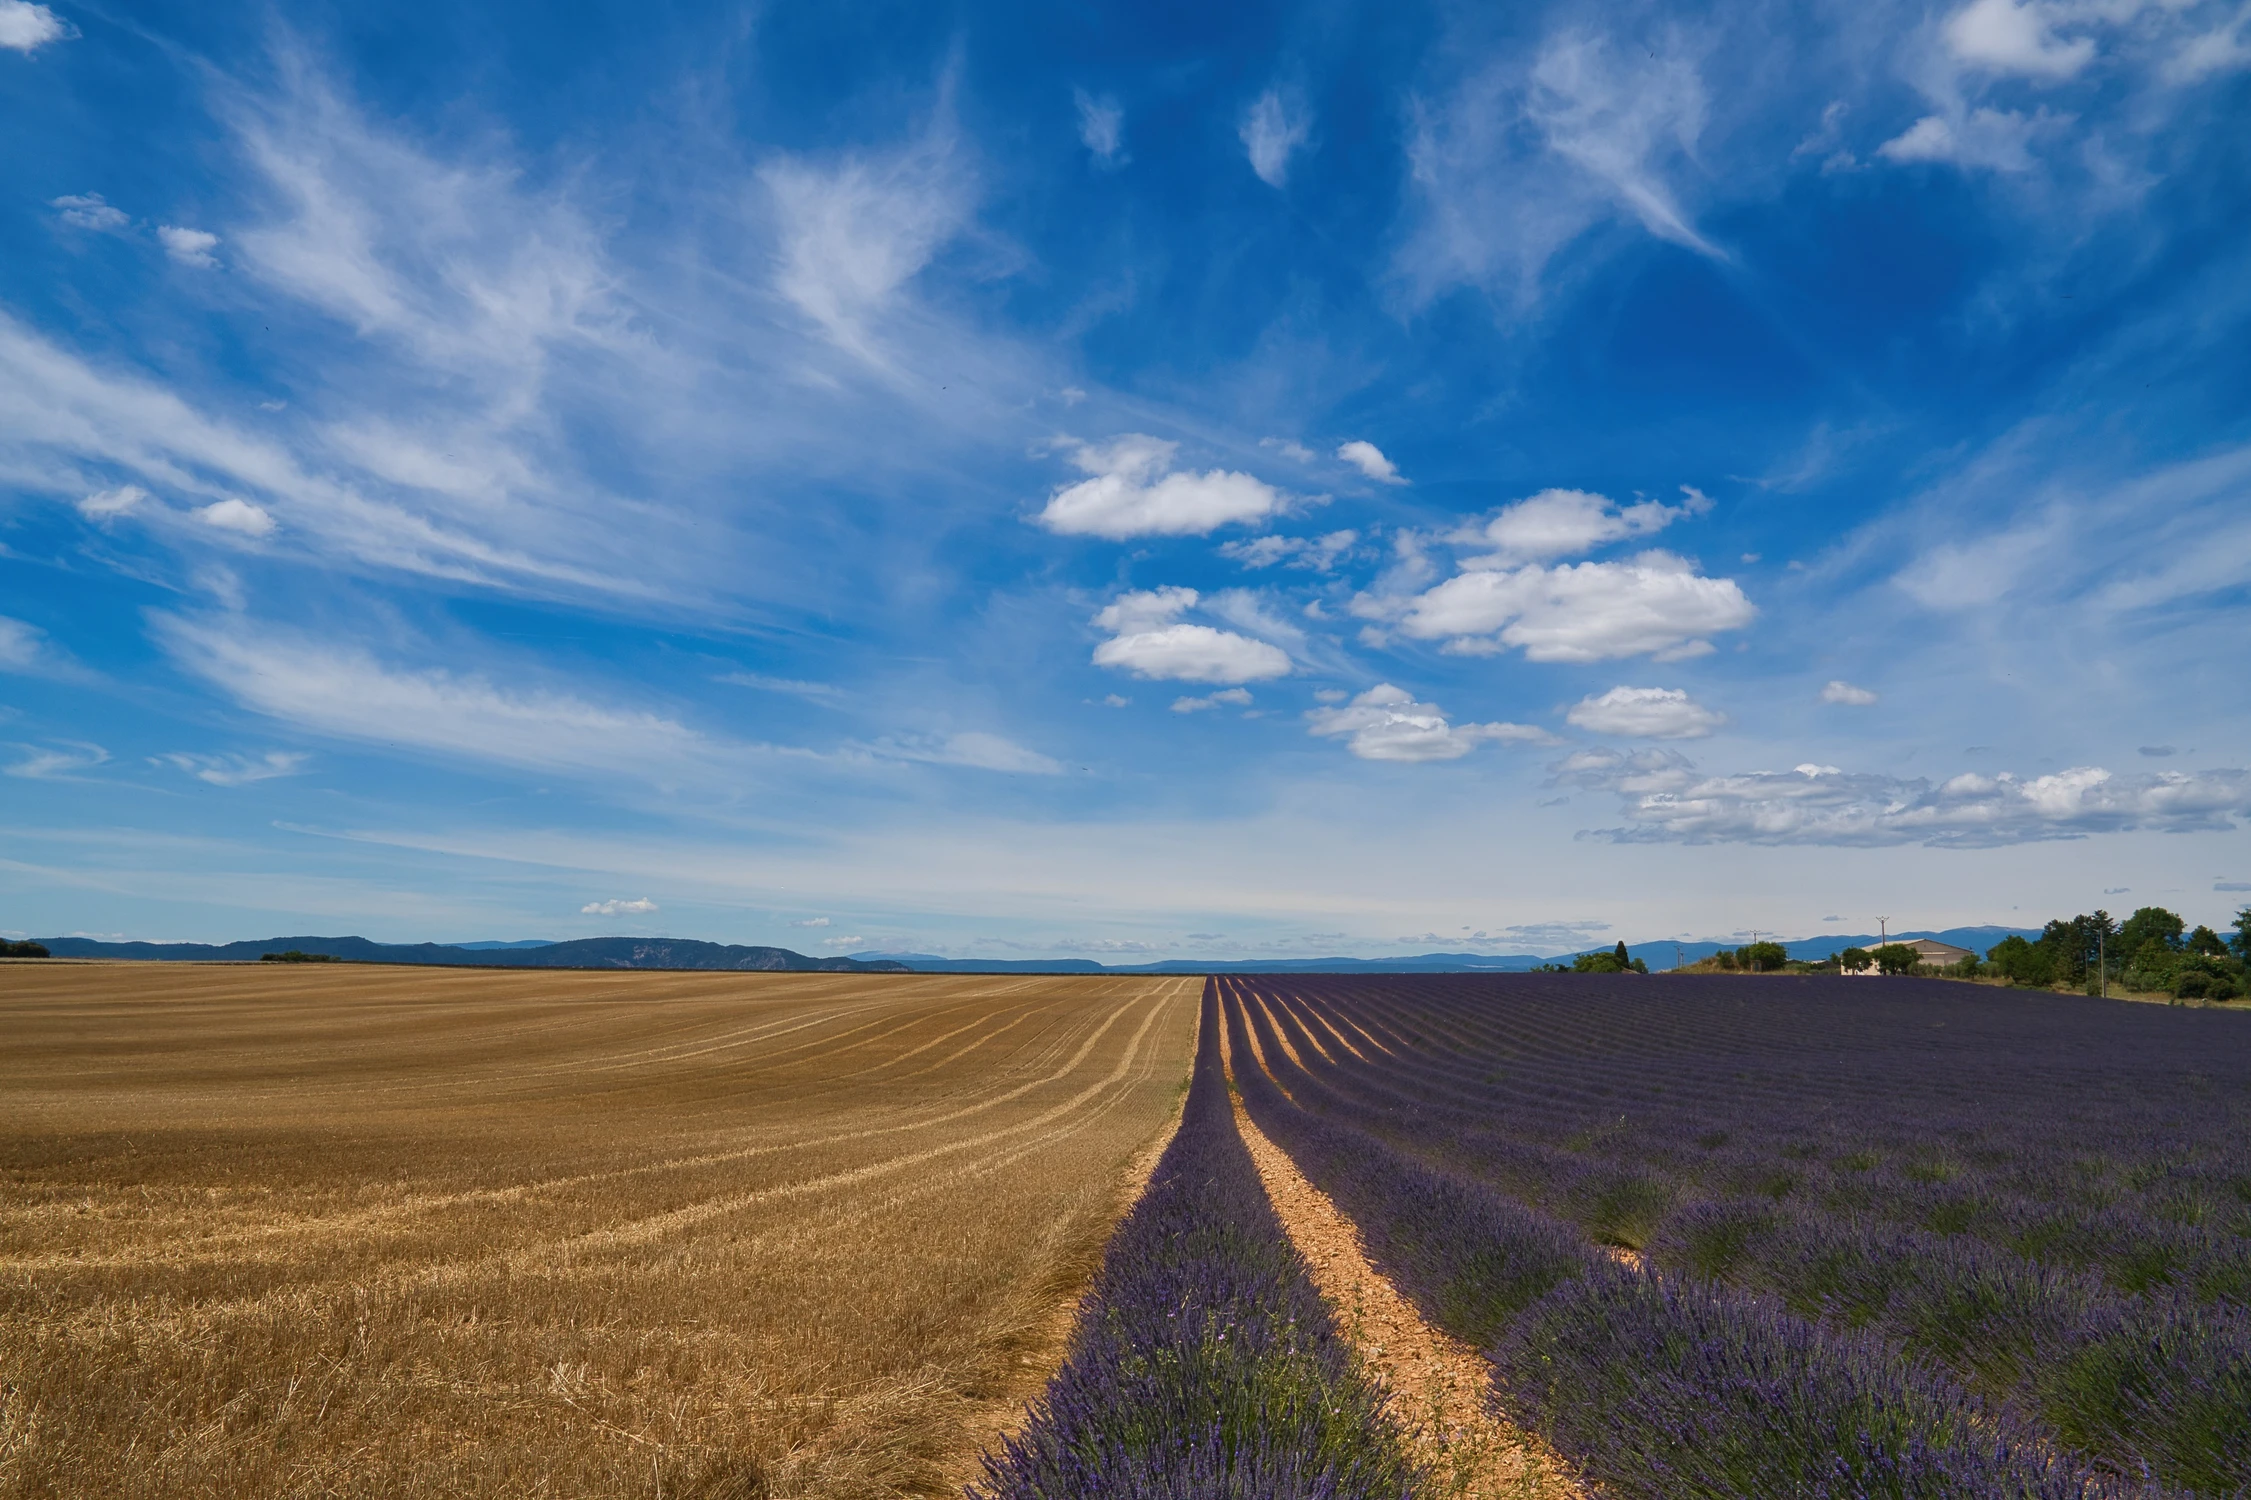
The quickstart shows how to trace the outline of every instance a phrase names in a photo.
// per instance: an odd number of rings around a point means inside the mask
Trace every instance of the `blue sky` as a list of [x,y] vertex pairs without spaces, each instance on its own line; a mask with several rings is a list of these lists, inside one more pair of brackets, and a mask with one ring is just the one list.
[[2251,190],[2251,8],[2218,0],[1974,0],[1966,6],[477,5],[405,11],[0,2],[0,928],[203,940],[304,932],[447,940],[655,932],[814,950],[1137,956],[1560,950],[1595,942],[2003,922],[2157,902],[2216,925],[2251,893]]

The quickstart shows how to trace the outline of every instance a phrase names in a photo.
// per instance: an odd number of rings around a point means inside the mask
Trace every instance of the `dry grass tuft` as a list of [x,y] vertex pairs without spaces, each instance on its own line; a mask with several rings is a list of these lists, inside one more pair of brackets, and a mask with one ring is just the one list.
[[0,970],[0,1362],[0,1496],[754,1496],[935,1494],[967,1477],[983,1436],[1040,1385],[1059,1352],[1058,1304],[1076,1297],[1118,1212],[1127,1165],[1161,1127],[1185,1074],[1195,1017],[1194,982],[957,976],[749,975],[55,964]]

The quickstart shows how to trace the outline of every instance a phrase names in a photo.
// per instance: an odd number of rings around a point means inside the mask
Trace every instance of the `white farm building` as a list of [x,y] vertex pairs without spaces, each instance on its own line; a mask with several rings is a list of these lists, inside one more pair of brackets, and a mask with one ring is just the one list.
[[[1930,967],[1949,967],[1968,957],[1975,956],[1972,950],[1960,947],[1929,938],[1901,939],[1891,940],[1897,945],[1911,948],[1917,951],[1920,965]],[[1857,971],[1847,969],[1842,972],[1849,976],[1867,977],[1880,975],[1880,970],[1872,963],[1867,967]]]

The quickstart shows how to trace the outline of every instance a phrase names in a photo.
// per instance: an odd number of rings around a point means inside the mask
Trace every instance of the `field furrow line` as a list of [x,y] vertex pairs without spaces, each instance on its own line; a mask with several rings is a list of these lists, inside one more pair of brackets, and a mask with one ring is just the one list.
[[[1503,1418],[1490,1401],[1492,1367],[1475,1348],[1429,1323],[1367,1259],[1357,1228],[1255,1124],[1238,1096],[1233,1102],[1234,1118],[1278,1217],[1310,1269],[1315,1285],[1335,1310],[1339,1327],[1362,1361],[1392,1395],[1392,1410],[1412,1451],[1435,1483],[1435,1493],[1461,1500],[1514,1495],[1529,1500],[1585,1500],[1590,1493],[1564,1460],[1537,1437]],[[1224,1026],[1218,1035],[1223,1064],[1232,1080],[1239,1064]],[[1248,1060],[1281,1087],[1262,1054]],[[1237,992],[1230,1000],[1264,1005],[1264,997]]]
[[[455,1285],[496,1272],[532,1275],[545,1265],[577,1255],[652,1244],[706,1222],[763,1205],[814,1196],[852,1187],[965,1150],[972,1150],[1038,1128],[1083,1108],[1089,1101],[1125,1082],[1150,1032],[1172,999],[1168,995],[1154,1002],[1110,1073],[1063,1101],[1027,1119],[991,1131],[812,1178],[695,1203],[617,1225],[520,1246],[491,1255],[413,1268],[386,1277],[387,1290]],[[254,1296],[119,1320],[152,1325],[197,1324],[288,1301],[303,1294],[309,1283],[298,1283]],[[1130,1001],[1113,1011],[1060,1071],[1008,1091],[1007,1095],[955,1113],[959,1119],[1069,1076],[1134,1003]],[[98,1263],[90,1258],[51,1260],[42,1267],[0,1263],[0,1270],[73,1269]],[[891,1131],[844,1132],[846,1141]]]

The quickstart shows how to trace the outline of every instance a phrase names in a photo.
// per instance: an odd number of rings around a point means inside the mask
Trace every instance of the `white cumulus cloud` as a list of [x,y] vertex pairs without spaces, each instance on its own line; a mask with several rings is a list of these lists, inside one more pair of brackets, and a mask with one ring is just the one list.
[[2084,36],[2065,42],[2054,34],[2055,8],[2038,0],[1975,0],[1947,20],[1942,31],[1949,52],[1961,61],[1993,71],[2059,79],[2075,75],[2095,56],[2096,46],[2092,39]]
[[1593,732],[1627,737],[1670,739],[1704,737],[1726,722],[1726,716],[1694,701],[1685,690],[1620,685],[1598,696],[1589,696],[1567,711],[1568,723]]
[[179,263],[200,268],[213,268],[217,263],[211,252],[219,245],[219,236],[207,231],[172,225],[160,225],[157,234],[169,257]]
[[795,928],[810,929],[826,928],[831,925],[831,919],[826,916],[791,921],[790,925]]
[[1578,490],[1549,489],[1503,508],[1482,527],[1461,536],[1462,543],[1490,547],[1490,555],[1469,559],[1465,565],[1495,567],[1576,555],[1619,540],[1651,535],[1683,517],[1701,514],[1711,509],[1710,499],[1692,487],[1682,486],[1686,500],[1676,507],[1650,500],[1622,507],[1602,495]]
[[2066,122],[2043,113],[2031,117],[2019,112],[1979,108],[1953,120],[1941,115],[1924,116],[1901,134],[1877,147],[1879,155],[1898,163],[1934,162],[2006,172],[2026,172],[2033,164],[2030,146],[2036,132]]
[[1937,846],[1987,847],[2133,829],[2178,832],[2232,829],[2234,817],[2251,816],[2251,770],[2123,776],[2101,767],[2079,767],[2035,778],[1967,773],[1941,782],[1843,771],[1838,767],[1808,763],[1785,772],[1704,773],[1677,752],[1589,750],[1575,753],[1551,768],[1560,782],[1618,794],[1627,826],[1603,832],[1621,842],[1797,844],[1870,846],[1919,843]]
[[1290,156],[1309,139],[1310,121],[1299,107],[1284,97],[1279,90],[1268,88],[1245,113],[1238,132],[1254,172],[1269,185],[1278,189],[1286,184]]
[[1553,743],[1553,736],[1536,727],[1502,722],[1452,725],[1438,706],[1417,701],[1405,690],[1385,682],[1362,693],[1343,706],[1308,711],[1309,733],[1316,736],[1347,736],[1347,749],[1356,757],[1372,760],[1418,762],[1461,758],[1482,742]]
[[612,899],[590,902],[581,907],[581,914],[609,916],[652,913],[660,909],[656,903],[646,897],[635,899]]
[[[81,195],[65,195],[50,200],[50,206],[55,208],[62,223],[70,227],[98,232],[113,233],[126,229],[131,223],[128,215],[106,202],[100,193],[90,193]],[[7,13],[0,10],[0,17]]]
[[1178,444],[1142,434],[1126,434],[1106,444],[1078,444],[1070,461],[1091,477],[1057,489],[1037,518],[1039,525],[1061,534],[1098,536],[1114,540],[1149,535],[1204,535],[1225,524],[1263,519],[1284,508],[1284,494],[1247,473],[1214,469],[1201,473],[1171,470]]
[[24,0],[0,0],[0,48],[29,53],[46,44],[72,35],[73,31],[46,6]]
[[1125,594],[1094,616],[1093,624],[1114,634],[1095,649],[1092,659],[1097,666],[1127,670],[1139,677],[1232,685],[1284,676],[1292,670],[1291,658],[1283,649],[1250,636],[1203,625],[1178,622],[1177,617],[1198,604],[1199,593],[1188,588],[1168,587]]
[[1821,693],[1822,702],[1856,706],[1868,706],[1878,701],[1878,695],[1874,692],[1842,680],[1830,680]]
[[1642,655],[1673,661],[1710,651],[1709,635],[1747,626],[1757,612],[1733,580],[1703,576],[1684,558],[1653,550],[1626,561],[1466,571],[1404,602],[1365,599],[1354,606],[1361,614],[1397,614],[1402,632],[1420,639],[1446,639],[1449,651],[1489,655],[1520,648],[1529,660],[1584,663]]
[[1398,472],[1393,462],[1374,444],[1365,440],[1354,440],[1343,443],[1336,451],[1336,457],[1351,464],[1369,479],[1392,485],[1403,485],[1409,482]]
[[259,506],[238,498],[229,498],[197,509],[194,513],[205,525],[251,537],[260,538],[273,534],[278,525],[269,513]]
[[1291,671],[1289,656],[1278,648],[1236,633],[1196,624],[1177,624],[1118,637],[1099,645],[1092,658],[1097,665],[1128,670],[1138,677],[1199,682],[1237,683],[1282,677]]

